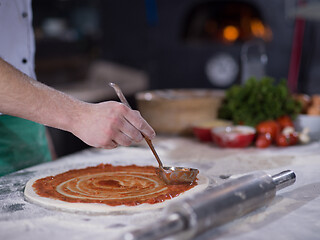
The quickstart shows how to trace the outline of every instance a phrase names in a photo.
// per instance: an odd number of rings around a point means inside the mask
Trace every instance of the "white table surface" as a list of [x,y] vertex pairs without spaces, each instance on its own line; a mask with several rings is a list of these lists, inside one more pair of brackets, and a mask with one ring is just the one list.
[[[217,239],[231,239],[242,240],[257,239],[261,240],[278,239],[320,239],[320,142],[315,142],[305,145],[283,148],[272,147],[263,150],[252,147],[245,149],[221,149],[210,143],[204,144],[192,138],[164,137],[159,136],[153,143],[165,165],[172,165],[198,168],[200,173],[209,177],[211,184],[216,185],[225,181],[218,176],[225,175],[235,176],[259,170],[272,174],[290,169],[296,173],[297,179],[295,184],[280,191],[269,205],[259,209],[245,216],[195,237],[196,240]],[[137,213],[120,215],[110,214],[95,216],[47,209],[28,202],[24,198],[23,192],[26,182],[31,178],[83,167],[96,165],[100,163],[110,163],[116,165],[136,164],[141,165],[157,165],[150,151],[145,144],[134,147],[122,147],[112,150],[89,149],[60,159],[52,162],[32,167],[0,178],[0,239],[12,240],[29,239],[37,240],[64,239],[121,239],[124,233],[137,228],[142,228],[163,216],[163,210],[156,210]]]

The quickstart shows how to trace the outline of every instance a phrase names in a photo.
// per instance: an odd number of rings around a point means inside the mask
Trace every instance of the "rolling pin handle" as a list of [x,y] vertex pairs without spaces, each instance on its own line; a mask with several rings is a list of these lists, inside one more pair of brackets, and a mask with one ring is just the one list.
[[273,181],[276,186],[276,191],[278,191],[286,187],[291,185],[296,181],[296,177],[295,173],[291,170],[287,170],[282,172],[281,172],[272,176]]

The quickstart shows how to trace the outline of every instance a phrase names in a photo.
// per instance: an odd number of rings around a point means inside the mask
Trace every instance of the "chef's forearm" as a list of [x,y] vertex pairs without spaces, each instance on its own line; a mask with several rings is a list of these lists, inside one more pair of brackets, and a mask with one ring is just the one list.
[[0,112],[34,121],[48,126],[68,131],[72,133],[90,146],[108,148],[113,148],[119,145],[128,146],[134,142],[138,142],[143,140],[141,133],[142,131],[148,138],[153,138],[156,134],[151,127],[141,116],[139,112],[132,110],[126,106],[118,102],[109,101],[96,104],[85,103],[34,80],[30,78],[2,60],[0,60]]
[[85,107],[85,104],[75,99],[45,85],[27,76],[0,58],[0,112],[6,114],[23,118],[30,120],[49,126],[66,130],[70,129],[70,125],[78,113],[78,108]]

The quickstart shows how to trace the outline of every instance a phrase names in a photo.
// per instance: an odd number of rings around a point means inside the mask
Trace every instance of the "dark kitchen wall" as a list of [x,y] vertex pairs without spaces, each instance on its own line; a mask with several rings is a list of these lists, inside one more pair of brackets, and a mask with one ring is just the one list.
[[[176,0],[160,0],[132,1],[128,0],[114,1],[102,1],[103,49],[103,57],[115,61],[145,69],[150,74],[151,88],[184,88],[201,87],[207,88],[220,87],[210,83],[205,72],[205,66],[208,60],[217,54],[224,52],[232,55],[241,70],[240,53],[243,42],[236,42],[232,45],[219,42],[186,42],[182,37],[188,15],[198,4],[220,2],[218,1]],[[248,3],[257,8],[266,24],[271,28],[273,35],[272,40],[266,43],[266,48],[268,59],[266,73],[276,79],[287,78],[294,24],[294,19],[285,17],[285,1],[272,0],[268,1],[257,0],[253,1],[230,1]],[[239,83],[240,72],[232,83]]]
[[86,78],[88,67],[92,61],[100,56],[101,42],[100,44],[101,31],[99,15],[100,0],[67,0],[63,1],[59,0],[46,1],[40,0],[33,0],[33,21],[36,43],[36,72],[39,80],[44,82],[52,86],[56,86],[65,85],[77,81],[81,81]]
[[150,27],[147,19],[145,1],[129,1],[123,0],[117,1],[107,0],[105,1],[101,1],[101,7],[100,11],[101,15],[101,25],[103,32],[102,44],[103,53],[102,57],[109,60],[131,66],[145,69],[149,58],[148,54],[149,44],[150,42],[148,37],[149,35]]
[[299,76],[298,91],[300,92],[310,94],[310,95],[315,94],[320,94],[320,44],[319,46],[320,38],[320,17],[318,21],[312,20],[307,21],[305,28],[304,41],[302,54],[300,72]]

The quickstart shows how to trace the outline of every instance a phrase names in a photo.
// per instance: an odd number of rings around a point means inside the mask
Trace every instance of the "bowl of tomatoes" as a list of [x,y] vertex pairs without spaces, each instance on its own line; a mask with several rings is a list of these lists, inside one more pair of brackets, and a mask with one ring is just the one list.
[[243,148],[247,147],[252,144],[253,141],[255,137],[256,131],[256,129],[252,127],[248,126],[245,126],[237,125],[235,126],[219,127],[213,128],[211,132],[214,143],[221,147],[228,148]]

